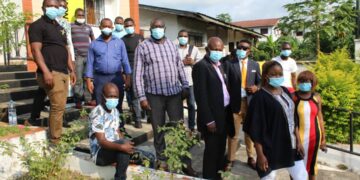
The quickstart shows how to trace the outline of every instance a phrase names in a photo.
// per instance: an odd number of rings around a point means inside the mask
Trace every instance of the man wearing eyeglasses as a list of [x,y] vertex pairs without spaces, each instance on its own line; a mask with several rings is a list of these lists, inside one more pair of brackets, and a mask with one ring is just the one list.
[[[241,126],[244,122],[246,115],[247,108],[253,94],[257,92],[259,89],[261,81],[260,69],[258,63],[248,58],[250,54],[251,50],[251,41],[243,39],[237,44],[237,48],[230,57],[229,55],[225,60],[228,67],[227,71],[229,75],[229,88],[231,100],[230,105],[233,113],[235,129],[235,137],[228,137],[228,156],[227,154],[228,163],[225,170],[230,170],[233,165],[235,158],[235,154],[238,147],[239,139],[239,134]],[[252,168],[256,168],[255,154],[254,145],[249,136],[245,133],[245,142],[248,159],[248,165]]]

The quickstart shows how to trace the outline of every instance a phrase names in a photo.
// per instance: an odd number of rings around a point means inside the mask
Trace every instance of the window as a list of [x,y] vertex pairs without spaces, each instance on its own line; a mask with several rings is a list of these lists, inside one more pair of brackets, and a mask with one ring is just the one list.
[[298,31],[297,33],[296,31],[296,36],[303,36],[303,32],[302,31]]
[[87,23],[90,24],[95,25],[99,25],[102,18],[103,19],[105,17],[105,13],[104,0],[86,0],[86,15]]
[[189,32],[188,35],[189,33],[189,44],[199,47],[202,47],[203,45],[203,38],[202,34],[197,33],[193,33]]
[[268,28],[261,28],[260,31],[261,34],[268,34]]

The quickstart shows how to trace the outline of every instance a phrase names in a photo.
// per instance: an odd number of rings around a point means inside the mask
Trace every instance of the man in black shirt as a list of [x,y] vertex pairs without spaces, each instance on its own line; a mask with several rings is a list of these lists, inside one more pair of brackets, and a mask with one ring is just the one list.
[[38,66],[37,75],[37,80],[40,87],[45,89],[50,101],[50,111],[49,120],[50,138],[51,142],[56,143],[60,141],[62,130],[63,114],[64,114],[67,97],[69,76],[70,75],[71,84],[74,85],[76,81],[75,74],[73,70],[73,66],[67,45],[66,33],[64,29],[59,25],[55,19],[58,15],[59,4],[57,0],[44,0],[42,7],[44,14],[41,18],[31,24],[29,28],[29,37],[33,56]]
[[[131,18],[126,18],[124,22],[125,31],[127,32],[127,35],[122,38],[125,44],[127,51],[129,61],[131,69],[134,69],[134,60],[135,50],[139,43],[140,43],[144,40],[143,36],[135,33],[134,25],[135,26],[134,20]],[[128,102],[131,107],[132,107],[133,111],[133,116],[135,120],[135,127],[138,128],[142,128],[141,121],[141,110],[139,100],[135,97],[134,92],[131,85],[131,87],[127,91]]]

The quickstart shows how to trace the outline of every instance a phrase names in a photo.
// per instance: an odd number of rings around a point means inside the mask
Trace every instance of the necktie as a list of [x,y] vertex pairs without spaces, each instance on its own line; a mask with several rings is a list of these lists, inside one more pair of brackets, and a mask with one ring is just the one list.
[[247,71],[246,64],[245,60],[243,60],[241,61],[242,65],[241,73],[242,81],[242,88],[246,88],[246,81]]

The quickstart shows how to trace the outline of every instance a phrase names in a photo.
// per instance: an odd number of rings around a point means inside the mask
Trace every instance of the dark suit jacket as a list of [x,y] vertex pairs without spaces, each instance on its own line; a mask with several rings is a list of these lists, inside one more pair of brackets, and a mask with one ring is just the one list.
[[[240,112],[241,104],[241,91],[242,77],[240,67],[240,60],[238,60],[238,58],[231,56],[227,56],[222,60],[223,62],[225,71],[228,76],[229,85],[231,100],[231,106],[233,113],[237,113]],[[246,85],[249,86],[255,85],[259,87],[261,83],[261,78],[260,69],[258,63],[250,59],[248,59],[247,70],[247,75],[246,79],[247,81]],[[248,104],[249,103],[251,99],[253,94],[251,94],[247,93]]]
[[[219,133],[223,133],[225,130],[232,137],[234,133],[234,127],[232,115],[227,114],[226,108],[224,106],[224,98],[223,94],[222,83],[215,69],[207,55],[202,60],[196,63],[193,67],[192,75],[194,84],[193,86],[194,88],[195,99],[197,104],[197,119],[198,127],[199,131],[203,133],[207,132],[207,124],[215,120],[217,131]],[[227,83],[227,75],[223,73],[223,75],[226,85]],[[222,66],[219,67],[223,68]]]

